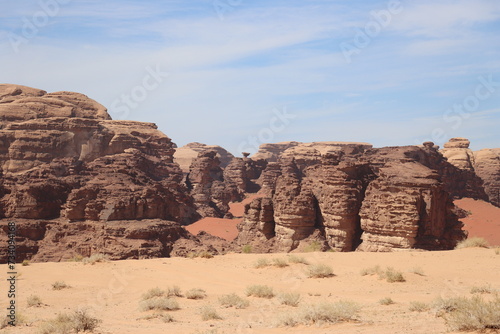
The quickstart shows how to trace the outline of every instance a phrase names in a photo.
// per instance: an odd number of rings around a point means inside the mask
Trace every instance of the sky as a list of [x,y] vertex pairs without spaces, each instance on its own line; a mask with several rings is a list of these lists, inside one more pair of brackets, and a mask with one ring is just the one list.
[[441,146],[452,137],[470,138],[472,150],[500,147],[500,0],[347,1],[325,0],[174,0],[167,1],[135,0],[25,0],[0,2],[0,82],[30,86],[51,92],[73,91],[82,93],[106,106],[113,119],[125,119],[154,123],[179,146],[194,142],[222,146],[238,156],[243,152],[255,152],[262,143],[288,141],[350,141],[371,143],[376,147],[420,144],[425,141],[432,141]]

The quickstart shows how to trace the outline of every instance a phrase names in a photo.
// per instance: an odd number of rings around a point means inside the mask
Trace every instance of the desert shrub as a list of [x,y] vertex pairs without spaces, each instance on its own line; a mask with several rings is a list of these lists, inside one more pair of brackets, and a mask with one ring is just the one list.
[[278,299],[281,304],[295,307],[298,306],[299,303],[301,299],[301,297],[299,293],[283,293],[279,295],[278,294]]
[[29,266],[30,265],[30,261],[26,259],[22,261],[22,266]]
[[385,278],[387,282],[391,283],[398,282],[404,282],[406,281],[403,275],[400,271],[397,271],[390,267],[388,267],[383,274],[382,278]]
[[361,276],[371,275],[378,274],[380,275],[382,272],[381,266],[377,265],[369,268],[363,268],[360,272]]
[[273,266],[279,267],[280,268],[287,267],[288,265],[287,261],[283,259],[275,258],[272,262]]
[[82,262],[84,258],[82,255],[77,254],[72,257],[72,258],[67,261],[71,262]]
[[173,310],[177,310],[180,308],[178,303],[176,300],[165,297],[155,297],[157,298],[153,298],[145,300],[140,303],[140,308],[142,311],[155,310],[164,310],[168,311]]
[[38,307],[43,305],[43,304],[40,297],[36,295],[32,295],[28,297],[27,302],[28,307]]
[[157,297],[161,297],[165,295],[166,293],[167,292],[157,287],[149,289],[146,293],[145,292],[142,296],[142,300],[146,300],[151,299]]
[[138,319],[143,320],[159,319],[166,323],[174,322],[175,321],[174,317],[170,314],[166,313],[153,313],[140,318]]
[[465,331],[480,331],[490,329],[500,329],[500,296],[497,295],[493,300],[486,301],[479,296],[474,296],[471,298],[459,297],[446,300],[442,299],[438,301],[438,307],[441,312],[439,315],[443,316],[452,330]]
[[475,286],[471,288],[470,293],[473,294],[489,294],[495,292],[495,289],[488,284],[480,286]]
[[323,264],[316,264],[309,266],[309,268],[308,277],[313,278],[324,278],[334,276],[333,270],[330,266]]
[[198,252],[198,257],[204,258],[206,259],[210,259],[214,257],[215,256],[211,253],[207,251],[203,251],[199,253]]
[[89,264],[93,265],[96,263],[108,262],[109,260],[109,256],[105,254],[97,253],[98,254],[94,254],[89,257],[83,258],[82,261],[85,264]]
[[303,257],[302,257],[295,255],[291,255],[288,257],[288,261],[291,263],[300,263],[308,265],[310,263]]
[[425,276],[423,269],[420,267],[415,267],[411,269],[410,272],[420,276]]
[[188,299],[202,299],[206,297],[206,293],[205,290],[197,288],[195,288],[187,291],[186,290],[185,297]]
[[64,281],[57,281],[52,284],[52,289],[55,290],[60,290],[68,288],[70,288],[69,284],[68,286]]
[[382,305],[390,305],[395,303],[390,297],[386,297],[381,299],[380,298],[379,303]]
[[194,259],[194,258],[198,257],[198,254],[194,252],[190,252],[186,254],[186,258]]
[[469,248],[474,247],[489,248],[490,246],[488,242],[483,238],[477,237],[471,237],[473,238],[468,238],[459,242],[455,248],[456,249]]
[[247,244],[246,246],[245,244],[242,248],[242,253],[247,253],[245,254],[252,253],[252,246]]
[[410,302],[409,310],[413,312],[422,312],[427,311],[431,308],[430,307],[427,303],[417,301],[414,301]]
[[183,296],[181,290],[178,286],[175,285],[168,288],[166,294],[169,297],[181,297]]
[[200,311],[202,320],[204,321],[213,320],[219,320],[223,318],[218,314],[216,309],[212,306],[210,305],[206,305],[202,307]]
[[254,268],[258,268],[258,269],[266,267],[270,265],[269,261],[267,259],[263,258],[258,258],[254,265]]
[[224,295],[219,298],[219,302],[222,306],[229,307],[234,307],[237,309],[241,309],[245,308],[249,306],[249,301],[239,296],[234,293],[230,294]]
[[296,313],[290,314],[286,314],[279,319],[278,324],[284,326],[294,326],[300,324],[306,325],[320,323],[336,323],[354,320],[360,309],[359,305],[350,301],[340,301],[332,303],[324,303],[316,305],[306,305],[301,307]]
[[495,248],[495,253],[496,255],[500,255],[500,248],[498,247]]
[[253,285],[248,287],[247,286],[246,295],[248,296],[252,296],[262,298],[273,298],[275,295],[272,287],[271,287],[264,285]]
[[8,316],[4,316],[0,323],[0,329],[2,329],[8,327],[13,327],[20,326],[26,324],[26,320],[27,321],[24,315],[23,314],[18,312],[16,315],[16,319],[14,320],[10,319]]
[[88,332],[93,332],[98,326],[102,321],[96,318],[89,315],[86,310],[76,310],[72,315],[64,314],[59,314],[55,319],[47,321],[40,327],[39,332],[41,334],[68,334],[74,332],[78,333],[87,331]]
[[304,248],[304,252],[318,252],[322,250],[322,245],[319,241],[315,240],[310,243]]

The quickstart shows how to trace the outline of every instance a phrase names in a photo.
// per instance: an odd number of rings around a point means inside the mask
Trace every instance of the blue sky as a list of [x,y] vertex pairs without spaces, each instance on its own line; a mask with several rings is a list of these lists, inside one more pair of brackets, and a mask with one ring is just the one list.
[[[261,142],[299,141],[363,141],[377,146],[411,145],[431,140],[442,146],[449,138],[458,136],[470,138],[473,149],[500,147],[500,4],[497,0],[458,1],[362,1],[308,0],[271,1],[230,0],[168,1],[27,0],[3,2],[0,14],[0,82],[27,85],[51,92],[64,90],[81,92],[105,105],[113,118],[153,122],[179,146],[195,141],[220,145],[237,154],[243,151],[254,151]],[[153,72],[161,73],[155,82]]]

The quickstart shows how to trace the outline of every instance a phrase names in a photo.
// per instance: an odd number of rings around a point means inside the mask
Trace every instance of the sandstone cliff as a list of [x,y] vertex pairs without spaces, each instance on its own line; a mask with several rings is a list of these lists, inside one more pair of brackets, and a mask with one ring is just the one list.
[[[287,251],[299,248],[313,236],[325,242],[329,248],[341,251],[361,250],[380,251],[402,248],[449,249],[464,237],[460,223],[453,212],[454,207],[445,186],[442,172],[443,164],[450,168],[456,168],[446,162],[442,156],[432,147],[400,147],[376,149],[369,149],[365,146],[347,145],[334,150],[330,149],[321,152],[311,147],[300,147],[296,145],[284,151],[280,156],[279,162],[270,164],[263,173],[263,195],[245,208],[245,219],[239,228],[241,232],[236,242],[241,245],[249,243],[261,248],[266,244],[276,250]],[[287,150],[293,150],[293,154],[286,154]]]

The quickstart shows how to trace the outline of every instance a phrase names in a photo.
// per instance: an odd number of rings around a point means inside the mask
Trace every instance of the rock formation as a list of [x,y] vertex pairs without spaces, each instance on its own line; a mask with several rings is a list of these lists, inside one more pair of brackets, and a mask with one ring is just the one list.
[[[276,250],[289,251],[300,247],[301,242],[316,234],[333,249],[343,251],[357,250],[380,251],[402,248],[449,249],[464,237],[461,226],[453,212],[454,207],[443,182],[443,176],[439,174],[443,164],[450,166],[432,146],[422,147],[400,147],[376,149],[369,149],[365,146],[347,145],[335,150],[329,149],[321,152],[311,147],[297,145],[284,151],[277,163],[270,163],[262,174],[263,182],[263,197],[256,199],[245,208],[245,219],[239,228],[240,232],[237,242],[241,245],[255,241],[261,248],[264,241]],[[287,154],[287,150],[293,150],[293,154]]]
[[182,171],[173,161],[174,146],[169,138],[159,131],[154,124],[128,121],[112,121],[103,106],[81,94],[65,92],[47,94],[43,91],[16,85],[0,85],[0,164],[1,168],[0,199],[0,217],[5,219],[62,220],[69,222],[84,221],[132,221],[146,219],[161,219],[186,224],[198,219],[193,201],[182,181]]
[[485,149],[474,152],[474,168],[475,172],[483,181],[484,188],[490,202],[500,208],[500,148],[496,149]]
[[193,161],[193,160],[197,158],[199,153],[206,151],[217,151],[217,157],[220,162],[220,167],[224,169],[231,161],[235,157],[229,152],[220,146],[214,145],[208,145],[200,143],[194,142],[175,149],[174,158],[174,162],[178,164],[183,172],[183,173],[187,174]]

